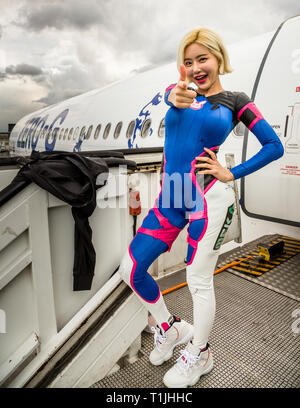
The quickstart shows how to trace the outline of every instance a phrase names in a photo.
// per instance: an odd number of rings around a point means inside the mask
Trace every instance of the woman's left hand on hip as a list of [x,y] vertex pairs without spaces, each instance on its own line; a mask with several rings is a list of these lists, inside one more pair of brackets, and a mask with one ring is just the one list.
[[204,147],[204,149],[210,156],[211,157],[204,156],[200,156],[196,157],[198,164],[195,165],[196,168],[206,168],[206,170],[202,170],[197,173],[198,174],[211,174],[222,182],[226,182],[234,180],[234,176],[233,175],[229,169],[225,168],[219,163],[215,154],[212,150],[209,149]]

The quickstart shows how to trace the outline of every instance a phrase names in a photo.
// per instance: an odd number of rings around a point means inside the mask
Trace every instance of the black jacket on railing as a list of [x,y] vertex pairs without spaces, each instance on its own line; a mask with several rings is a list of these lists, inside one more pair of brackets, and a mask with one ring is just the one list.
[[[2,200],[8,201],[9,195],[13,191],[17,192],[32,181],[40,187],[44,189],[63,201],[69,204],[72,208],[72,213],[75,223],[75,238],[73,276],[73,291],[89,290],[92,284],[96,259],[96,255],[92,240],[92,231],[88,219],[92,214],[96,206],[96,190],[106,184],[109,171],[109,165],[115,166],[121,164],[126,165],[132,168],[136,168],[135,162],[125,160],[123,154],[116,152],[110,152],[111,154],[118,157],[95,157],[89,158],[77,153],[61,151],[50,152],[52,151],[41,152],[33,151],[30,157],[26,158],[19,158],[18,163],[23,165],[9,186],[1,191]],[[101,184],[96,186],[96,178],[101,173]],[[108,152],[102,156],[108,156]],[[91,153],[90,156],[96,156]]]

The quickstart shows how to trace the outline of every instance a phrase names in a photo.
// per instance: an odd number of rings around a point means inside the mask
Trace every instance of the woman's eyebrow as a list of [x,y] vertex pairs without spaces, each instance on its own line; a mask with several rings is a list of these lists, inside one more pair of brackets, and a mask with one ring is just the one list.
[[[207,56],[209,54],[201,54],[197,56],[194,58],[198,58],[203,56]],[[184,61],[191,60],[191,58],[185,58]]]

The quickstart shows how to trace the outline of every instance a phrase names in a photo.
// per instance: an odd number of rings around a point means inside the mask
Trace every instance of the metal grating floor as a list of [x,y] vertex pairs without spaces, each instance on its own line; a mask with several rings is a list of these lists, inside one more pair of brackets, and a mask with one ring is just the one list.
[[[296,318],[292,316],[293,311],[300,310],[299,297],[300,254],[258,278],[253,278],[229,269],[218,274],[214,277],[217,308],[214,326],[209,340],[214,356],[214,369],[197,383],[193,388],[300,388],[300,382],[299,323],[297,328]],[[141,356],[135,363],[127,365],[115,373],[94,384],[91,388],[163,388],[162,376],[175,362],[179,355],[180,345],[175,350],[172,359],[158,367],[152,366],[148,360],[148,356],[153,346],[153,335],[144,331],[142,335],[142,343]],[[171,312],[192,323],[192,300],[188,288],[184,287],[165,296],[166,304]],[[217,267],[221,267],[232,260],[245,255],[249,249],[255,248],[257,242],[269,241],[275,235],[263,237],[258,240],[235,249],[219,257]]]

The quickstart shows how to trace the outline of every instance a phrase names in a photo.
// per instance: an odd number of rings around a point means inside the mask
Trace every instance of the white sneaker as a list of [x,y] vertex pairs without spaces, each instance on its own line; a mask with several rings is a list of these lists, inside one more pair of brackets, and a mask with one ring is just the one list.
[[180,351],[181,355],[177,360],[176,364],[169,370],[165,373],[163,380],[164,384],[169,388],[184,388],[195,385],[199,380],[201,376],[208,373],[212,370],[213,366],[213,359],[211,350],[208,343],[205,351],[199,351],[199,348],[193,345],[192,342],[189,342],[185,349]]
[[173,316],[169,321],[169,327],[165,331],[161,329],[157,326],[151,328],[154,333],[154,343],[155,347],[150,354],[149,358],[150,362],[154,365],[160,365],[164,362],[168,360],[172,357],[174,348],[178,345],[183,344],[187,342],[192,338],[193,334],[193,326],[185,321],[177,317]]

